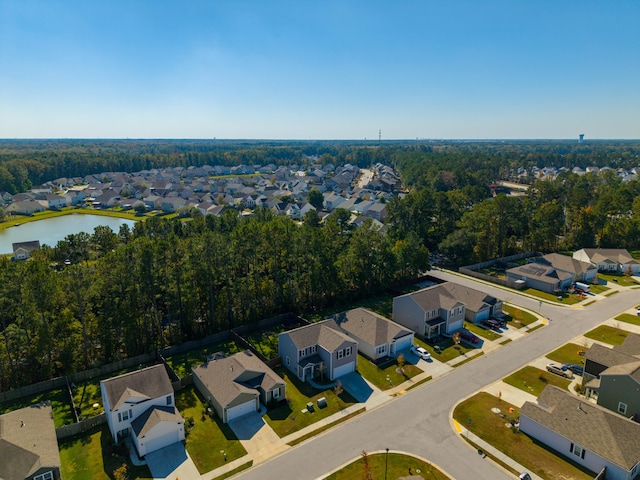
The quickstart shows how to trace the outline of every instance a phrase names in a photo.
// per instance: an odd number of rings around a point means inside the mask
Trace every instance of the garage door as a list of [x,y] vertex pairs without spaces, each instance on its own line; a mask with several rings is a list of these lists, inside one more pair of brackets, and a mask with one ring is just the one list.
[[253,399],[249,401],[235,407],[228,408],[226,412],[227,412],[227,422],[244,415],[256,411],[256,401]]
[[463,318],[459,320],[458,321],[449,323],[447,330],[447,333],[451,334],[451,333],[462,328],[464,323],[464,318]]
[[412,338],[411,334],[396,340],[393,344],[395,350],[391,353],[397,353],[403,350],[408,349],[411,347],[412,343]]
[[355,361],[336,368],[334,370],[334,379],[341,376],[351,372],[355,371]]
[[146,441],[145,444],[147,454],[154,451],[179,441],[179,433],[176,428],[176,430],[167,433],[157,438],[151,439]]

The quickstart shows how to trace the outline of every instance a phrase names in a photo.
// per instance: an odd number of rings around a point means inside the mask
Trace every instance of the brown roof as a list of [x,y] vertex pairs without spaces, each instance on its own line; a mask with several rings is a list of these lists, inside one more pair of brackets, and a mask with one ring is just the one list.
[[614,346],[611,348],[595,343],[590,347],[585,356],[586,359],[608,367],[630,363],[640,360],[640,335],[630,333],[625,339],[622,345]]
[[640,459],[640,424],[589,402],[586,402],[562,389],[554,386],[547,386],[538,398],[537,403],[526,402],[520,410],[520,415],[527,417],[560,435],[579,444],[588,450],[628,470],[632,469]]
[[384,344],[391,343],[395,340],[412,334],[413,332],[369,310],[362,308],[358,308],[337,314],[333,318],[342,329],[373,346],[378,346]]
[[610,367],[603,371],[600,375],[628,375],[639,383],[640,383],[640,361],[631,362],[623,364]]
[[579,273],[583,273],[589,270],[594,270],[597,268],[590,263],[581,261],[573,258],[569,256],[557,253],[551,253],[536,259],[536,262],[542,263],[545,262],[556,268],[578,274]]
[[173,389],[164,365],[160,364],[101,381],[100,383],[104,385],[111,411],[116,409],[132,397],[143,399],[150,399],[162,397],[173,393]]
[[244,351],[225,358],[218,358],[201,365],[192,368],[193,372],[214,396],[218,403],[224,407],[229,405],[240,397],[246,397],[245,401],[259,394],[259,388],[267,392],[278,385],[285,385],[285,381],[259,359],[249,351]]
[[0,416],[0,478],[4,480],[22,480],[34,473],[41,467],[48,467],[59,469],[61,465],[52,412],[50,404],[37,404],[8,413]]
[[176,408],[171,406],[154,406],[149,408],[141,415],[131,422],[131,426],[138,438],[144,437],[147,433],[159,423],[164,421],[169,422],[184,423],[184,420]]
[[491,307],[497,303],[498,299],[484,292],[452,282],[447,282],[442,284],[442,287],[446,289],[453,297],[465,304],[465,309],[476,312],[484,308]]
[[609,249],[587,248],[583,249],[592,262],[597,263],[609,261],[621,264],[633,263],[637,263],[626,249]]
[[445,284],[434,285],[418,291],[407,294],[406,295],[411,297],[424,311],[430,311],[437,308],[441,308],[449,310],[457,306],[462,306],[463,302],[454,297]]
[[532,263],[508,269],[505,273],[512,275],[518,275],[531,278],[543,282],[553,284],[558,281],[562,281],[570,278],[572,275],[567,272],[559,270],[553,267],[535,263]]
[[334,320],[326,320],[305,326],[286,332],[291,339],[295,346],[299,349],[314,345],[319,345],[331,353],[346,341],[350,343],[355,343],[352,339],[342,332]]

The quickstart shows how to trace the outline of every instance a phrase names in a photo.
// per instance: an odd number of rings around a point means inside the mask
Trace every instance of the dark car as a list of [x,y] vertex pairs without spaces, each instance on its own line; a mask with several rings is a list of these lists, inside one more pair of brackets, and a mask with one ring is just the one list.
[[490,328],[494,330],[499,330],[502,326],[502,324],[498,321],[494,319],[486,319],[481,322],[484,326],[485,326]]
[[561,367],[563,371],[569,370],[570,371],[575,374],[582,376],[584,372],[584,370],[583,366],[576,364],[570,364],[564,363]]
[[475,335],[467,330],[460,330],[459,335],[460,333],[460,339],[466,342],[471,344],[475,344],[479,343],[480,339]]

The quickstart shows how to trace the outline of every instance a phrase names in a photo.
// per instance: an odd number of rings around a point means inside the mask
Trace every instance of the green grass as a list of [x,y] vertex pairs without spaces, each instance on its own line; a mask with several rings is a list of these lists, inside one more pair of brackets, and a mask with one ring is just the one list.
[[[554,303],[566,304],[570,305],[579,303],[584,300],[574,295],[571,295],[565,292],[557,294],[552,294],[531,288],[523,289],[522,292]],[[562,298],[562,300],[558,300],[558,296]]]
[[301,436],[287,443],[290,446],[294,446],[331,428],[336,425],[344,422],[366,411],[366,408],[363,408],[344,416],[338,420],[337,420],[315,430],[314,431]]
[[[433,465],[411,456],[393,453],[379,453],[366,456],[371,473],[371,478],[376,479],[390,478],[388,479],[395,479],[409,474],[409,468],[413,475],[419,475],[426,479],[433,480],[446,480],[450,479]],[[352,480],[362,478],[366,478],[364,475],[364,458],[362,457],[348,465],[326,477],[322,480]]]
[[497,334],[494,330],[486,329],[478,325],[467,322],[464,322],[464,327],[468,330],[477,335],[491,341],[500,339],[503,335]]
[[516,328],[520,328],[535,322],[539,319],[536,316],[516,306],[503,304],[503,310],[507,315],[503,319],[508,322],[508,325]]
[[0,403],[0,414],[6,413],[46,401],[50,402],[54,419],[55,428],[74,423],[74,418],[69,397],[66,389],[59,389],[21,398],[13,401]]
[[114,449],[113,442],[108,426],[105,424],[82,435],[59,443],[59,447],[61,462],[61,475],[63,479],[84,480],[110,480],[114,478],[113,471],[120,467],[123,463],[127,464],[128,479],[133,480],[141,480],[152,479],[147,466],[137,467],[130,464],[126,450]]
[[428,381],[432,380],[432,376],[429,376],[422,379],[417,382],[413,383],[406,388],[405,390],[408,391],[417,387],[423,384],[428,382]]
[[621,345],[624,341],[630,332],[606,325],[601,325],[583,335],[589,338],[613,345]]
[[414,343],[428,350],[434,359],[443,362],[447,362],[467,353],[475,350],[476,348],[468,347],[463,343],[456,345],[451,338],[447,338],[438,344],[440,347],[440,352],[437,352],[432,345],[426,343],[415,337],[414,339]]
[[[466,426],[472,432],[540,477],[548,479],[565,478],[570,478],[574,480],[584,480],[591,479],[596,475],[588,473],[558,454],[545,448],[528,436],[512,428],[505,428],[506,420],[490,410],[496,406],[504,412],[509,412],[509,408],[515,409],[512,414],[507,413],[507,417],[517,418],[519,414],[518,408],[485,392],[481,392],[458,404],[455,409],[453,416],[459,423]],[[471,424],[467,426],[467,419],[471,419]]]
[[182,378],[191,373],[191,367],[203,364],[206,360],[207,355],[220,351],[224,352],[228,355],[242,351],[242,349],[236,344],[234,340],[229,340],[205,346],[185,352],[166,358],[167,364],[171,367],[178,377]]
[[271,327],[267,330],[253,332],[244,336],[245,339],[250,343],[261,353],[268,359],[272,359],[278,356],[278,337],[280,333],[291,330],[291,327],[282,324]]
[[502,341],[501,343],[500,341],[500,345],[505,345],[513,341],[512,340],[511,338],[507,338],[507,339]]
[[537,397],[547,385],[555,385],[568,391],[570,381],[564,378],[549,372],[530,366],[526,366],[503,379],[504,382],[520,389]]
[[396,359],[379,366],[377,366],[365,357],[359,354],[358,359],[358,370],[361,375],[381,390],[386,390],[400,384],[423,372],[416,366],[406,362],[402,368],[404,372],[397,372],[400,367]]
[[246,455],[246,451],[229,426],[223,423],[214,414],[214,418],[202,414],[206,409],[205,403],[193,385],[178,391],[175,395],[177,407],[185,420],[185,428],[189,418],[193,418],[194,426],[186,435],[186,447],[189,454],[192,458],[199,472],[203,474],[219,467],[225,464],[224,456],[220,453],[223,449],[227,456],[227,461],[233,461]]
[[619,285],[627,287],[634,286],[638,285],[638,282],[633,279],[632,277],[624,275],[618,274],[610,274],[598,273],[597,275],[598,279],[601,279],[612,283],[616,283]]
[[23,224],[45,219],[75,214],[82,214],[106,216],[121,218],[138,221],[146,217],[137,215],[132,211],[94,209],[71,207],[65,207],[60,210],[46,210],[42,212],[37,212],[32,215],[27,216],[19,215],[13,215],[6,220],[0,223],[0,230],[8,228],[19,224]]
[[[99,383],[99,380],[92,380],[81,384],[72,389],[75,407],[79,410],[78,413],[79,418],[85,418],[97,415],[104,411]],[[98,408],[93,408],[93,404],[98,404]],[[118,376],[116,374],[109,376]]]
[[615,290],[610,292],[609,292],[604,295],[605,297],[609,297],[619,293],[619,290]]
[[635,325],[640,325],[640,316],[624,313],[615,317],[616,320]]
[[393,295],[382,295],[379,296],[353,302],[344,303],[344,304],[326,309],[316,312],[307,312],[302,316],[310,321],[314,322],[322,320],[332,315],[359,307],[366,308],[379,314],[389,319],[392,319],[393,303]]
[[586,348],[574,343],[568,343],[546,355],[546,357],[553,361],[561,364],[564,363],[568,363],[581,365],[584,363],[585,357],[577,352],[583,352],[587,350]]
[[593,284],[591,285],[590,286],[590,292],[596,294],[600,294],[605,292],[606,291],[610,290],[610,287],[609,287],[602,285]]
[[485,354],[481,351],[476,355],[474,355],[467,358],[455,364],[454,367],[455,368],[459,367]]
[[[287,401],[274,408],[269,408],[264,418],[280,438],[284,437],[333,414],[341,411],[345,408],[356,403],[355,399],[345,391],[336,396],[334,389],[319,390],[306,383],[301,382],[285,368],[276,369],[276,373],[285,380]],[[327,407],[318,409],[316,400],[321,397],[326,397]],[[313,402],[315,407],[314,412],[302,413],[308,402]]]

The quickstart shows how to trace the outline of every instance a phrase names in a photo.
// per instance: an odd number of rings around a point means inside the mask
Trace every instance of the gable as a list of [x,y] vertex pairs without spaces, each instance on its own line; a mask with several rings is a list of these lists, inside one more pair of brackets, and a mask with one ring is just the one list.
[[132,398],[139,400],[144,398],[151,399],[163,397],[173,393],[173,389],[164,365],[160,364],[106,380],[101,381],[105,391],[111,412]]

